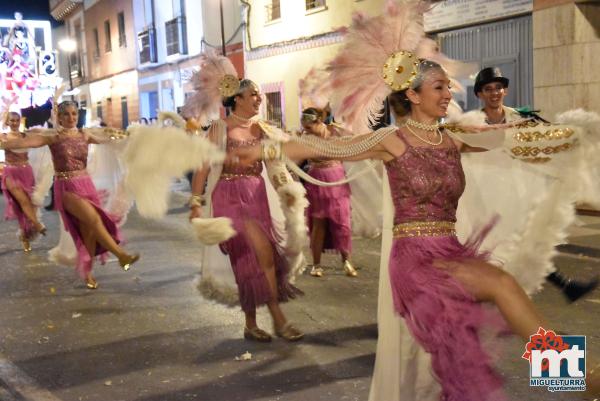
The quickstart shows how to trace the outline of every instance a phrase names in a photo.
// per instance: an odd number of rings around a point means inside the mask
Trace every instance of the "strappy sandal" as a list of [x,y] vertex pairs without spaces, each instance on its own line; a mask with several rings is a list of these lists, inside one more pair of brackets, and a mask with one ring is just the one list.
[[305,334],[288,322],[280,329],[274,328],[275,334],[279,337],[291,342],[297,341],[303,338]]
[[271,342],[272,340],[272,336],[268,333],[261,329],[257,327],[250,329],[246,326],[244,329],[244,338],[247,340],[255,341],[260,342]]

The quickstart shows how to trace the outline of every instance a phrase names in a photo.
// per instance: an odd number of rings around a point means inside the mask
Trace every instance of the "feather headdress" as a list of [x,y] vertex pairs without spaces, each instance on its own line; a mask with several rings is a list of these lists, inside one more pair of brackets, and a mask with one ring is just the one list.
[[208,49],[200,56],[200,70],[194,73],[191,79],[195,92],[186,103],[182,111],[186,117],[193,117],[197,119],[201,125],[206,125],[211,120],[219,116],[220,107],[223,98],[235,95],[239,89],[239,81],[236,69],[228,58],[217,54],[213,49]]
[[53,127],[57,127],[59,126],[58,119],[58,110],[59,100],[63,93],[66,89],[66,85],[62,84],[55,88],[55,91],[52,97],[52,101],[51,120]]
[[352,25],[345,30],[345,38],[342,46],[336,57],[328,64],[327,69],[329,75],[327,79],[331,96],[332,110],[337,119],[357,130],[366,128],[380,116],[383,102],[392,91],[405,89],[411,86],[417,76],[419,59],[425,59],[437,62],[449,70],[449,74],[464,73],[464,64],[450,60],[438,52],[435,42],[425,37],[423,22],[423,14],[432,6],[426,1],[409,0],[401,3],[396,0],[387,0],[383,14],[371,18],[362,13],[354,13]]

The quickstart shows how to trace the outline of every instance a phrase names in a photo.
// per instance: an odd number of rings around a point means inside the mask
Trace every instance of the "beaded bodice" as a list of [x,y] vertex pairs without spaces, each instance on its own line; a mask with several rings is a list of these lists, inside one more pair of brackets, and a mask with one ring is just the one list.
[[55,172],[65,172],[83,170],[87,168],[88,146],[87,139],[83,134],[73,135],[58,134],[54,142],[49,145],[52,156]]
[[458,201],[464,190],[465,184],[465,178],[460,159],[460,153],[451,140],[447,139],[438,147],[422,146],[414,146],[405,140],[399,129],[396,134],[408,145],[405,153],[389,162],[385,163],[389,181],[392,198],[395,210],[394,219],[394,224],[398,224],[415,221],[456,221],[456,212]]
[[[5,159],[6,163],[10,165],[13,164],[15,165],[24,164],[28,162],[28,153],[26,152],[14,152],[10,150],[5,150]],[[8,138],[12,138],[10,137],[7,135]]]
[[[260,161],[255,161],[252,165],[248,166],[238,165],[224,165],[223,167],[222,174],[237,175],[250,175],[257,176],[261,174],[263,166],[262,161],[258,160]],[[227,137],[227,142],[226,149],[228,153],[237,148],[259,145],[262,138],[259,138],[247,140],[240,140]]]

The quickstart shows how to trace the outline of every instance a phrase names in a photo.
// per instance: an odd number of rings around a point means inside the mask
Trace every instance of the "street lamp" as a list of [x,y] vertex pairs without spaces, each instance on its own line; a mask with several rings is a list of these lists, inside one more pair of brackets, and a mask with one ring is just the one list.
[[[59,48],[67,54],[68,69],[69,85],[69,91],[73,91],[73,87],[71,67],[71,54],[77,49],[77,45],[76,41],[70,38],[64,38],[58,42]],[[74,100],[74,96],[72,93],[71,96],[72,100]]]

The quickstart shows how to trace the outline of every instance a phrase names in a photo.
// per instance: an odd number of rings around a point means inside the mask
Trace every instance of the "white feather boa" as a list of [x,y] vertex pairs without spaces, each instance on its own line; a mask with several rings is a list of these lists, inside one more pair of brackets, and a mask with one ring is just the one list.
[[197,237],[199,241],[206,245],[216,245],[226,241],[236,235],[236,231],[233,227],[231,219],[223,217],[218,218],[194,218],[191,222]]
[[168,206],[168,198],[172,178],[180,177],[190,170],[195,170],[202,167],[208,163],[217,163],[224,160],[224,153],[213,144],[201,137],[188,135],[184,130],[173,126],[169,127],[151,126],[136,126],[129,129],[130,134],[123,158],[127,168],[125,182],[128,189],[134,196],[139,213],[144,217],[159,218],[165,216]]

